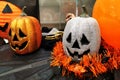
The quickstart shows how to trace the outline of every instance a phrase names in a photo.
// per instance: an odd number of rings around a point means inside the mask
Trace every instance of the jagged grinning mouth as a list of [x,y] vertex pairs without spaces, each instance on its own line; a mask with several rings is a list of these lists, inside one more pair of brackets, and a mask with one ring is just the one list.
[[23,42],[21,46],[20,46],[17,44],[16,43],[14,47],[12,44],[12,46],[15,50],[17,47],[20,51],[21,50],[26,47],[26,46],[28,42],[29,41],[25,41],[24,44]]
[[70,56],[75,57],[73,56],[78,56],[78,58],[84,57],[83,56],[83,55],[87,55],[90,51],[90,49],[87,50],[82,53],[84,54],[80,54],[77,52],[75,50],[73,54],[69,49],[68,47],[67,50],[70,55]]

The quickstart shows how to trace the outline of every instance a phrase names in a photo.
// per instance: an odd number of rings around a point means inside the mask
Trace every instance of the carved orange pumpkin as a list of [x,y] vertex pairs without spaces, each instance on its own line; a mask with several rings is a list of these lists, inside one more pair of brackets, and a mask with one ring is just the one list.
[[10,22],[9,27],[10,27],[9,32],[9,43],[12,49],[18,54],[27,54],[32,52],[36,50],[40,47],[41,42],[41,38],[42,34],[41,33],[41,27],[39,21],[35,18],[31,16],[26,16],[28,15],[24,16],[26,15],[22,15],[18,17],[17,17]]
[[102,37],[107,43],[115,48],[119,48],[120,50],[120,41],[119,43],[120,39],[120,9],[119,9],[120,7],[119,2],[120,4],[120,0],[96,0],[96,2],[93,9],[93,17],[96,18],[100,26],[101,32]]
[[5,1],[0,1],[0,37],[4,38],[8,38],[7,33],[8,35],[8,25],[11,19],[17,17],[15,16],[19,16],[22,10],[20,9],[16,6],[9,2]]

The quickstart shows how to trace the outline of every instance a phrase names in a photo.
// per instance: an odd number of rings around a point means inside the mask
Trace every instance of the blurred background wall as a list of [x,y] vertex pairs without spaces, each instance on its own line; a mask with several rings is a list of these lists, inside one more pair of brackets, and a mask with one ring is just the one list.
[[47,27],[51,28],[55,27],[59,29],[64,29],[66,23],[65,22],[65,17],[67,13],[72,13],[76,15],[76,13],[78,17],[82,12],[81,6],[84,5],[86,5],[86,9],[87,9],[89,15],[91,16],[93,7],[95,2],[95,0],[5,0],[8,1],[16,5],[20,8],[21,8],[22,10],[23,6],[27,6],[27,9],[26,7],[25,11],[29,16],[33,16],[39,19],[42,26],[43,27]]
[[78,8],[77,15],[78,13],[78,17],[81,13],[82,12],[81,5],[86,5],[86,9],[87,9],[89,15],[91,16],[93,7],[95,2],[95,0],[39,0],[39,7],[40,21],[42,25],[42,27],[48,27],[52,28],[50,27],[55,27],[59,29],[63,29],[65,26],[65,15],[68,13],[74,13],[76,16],[76,11]]

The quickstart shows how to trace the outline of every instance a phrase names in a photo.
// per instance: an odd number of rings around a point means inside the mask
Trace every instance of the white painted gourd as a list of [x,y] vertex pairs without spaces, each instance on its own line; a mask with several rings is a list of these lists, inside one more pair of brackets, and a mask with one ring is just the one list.
[[73,18],[67,22],[64,30],[63,39],[63,48],[66,54],[74,59],[80,60],[83,56],[84,55],[88,54],[89,52],[89,54],[98,53],[100,46],[101,40],[101,36],[99,27],[98,23],[95,18],[90,17],[86,16],[88,17],[77,17]]

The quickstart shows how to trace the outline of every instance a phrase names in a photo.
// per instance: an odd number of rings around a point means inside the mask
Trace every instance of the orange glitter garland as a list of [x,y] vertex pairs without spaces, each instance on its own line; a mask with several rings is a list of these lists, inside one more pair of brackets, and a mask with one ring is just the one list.
[[[119,69],[120,67],[120,55],[117,54],[120,54],[120,51],[114,50],[114,52],[109,51],[109,49],[107,49],[107,53],[105,55],[101,54],[94,53],[94,55],[89,55],[91,54],[85,55],[83,56],[82,61],[81,59],[79,63],[72,63],[71,65],[72,58],[66,55],[63,49],[63,46],[61,41],[60,41],[58,42],[57,42],[54,48],[52,53],[52,57],[51,66],[55,67],[54,66],[62,67],[62,74],[63,76],[72,72],[76,75],[74,76],[78,76],[79,78],[83,78],[84,75],[87,71],[87,73],[92,72],[93,76],[92,74],[92,77],[96,77],[100,74],[104,73],[110,70]],[[104,57],[108,57],[109,59],[105,62],[103,63],[102,61]],[[106,45],[105,48],[107,48]]]

